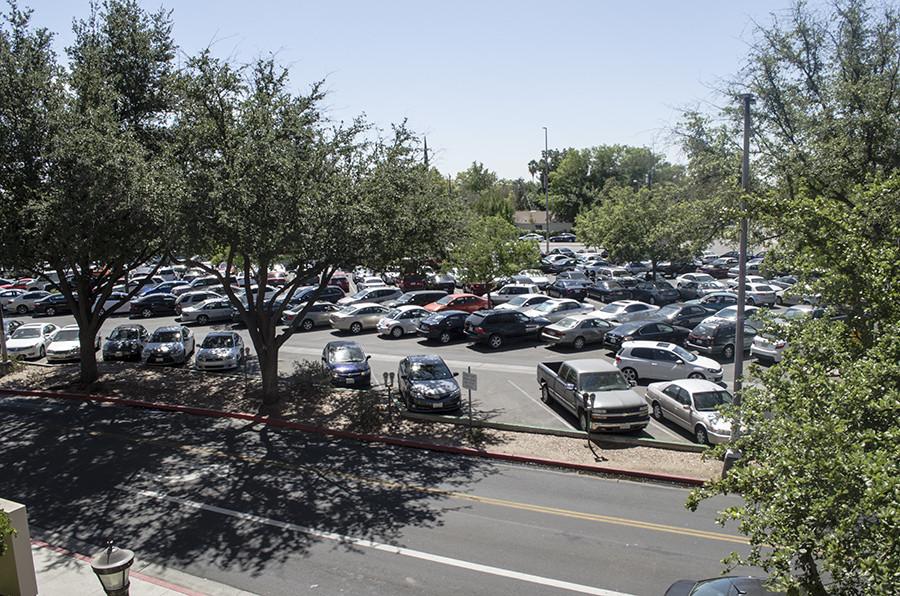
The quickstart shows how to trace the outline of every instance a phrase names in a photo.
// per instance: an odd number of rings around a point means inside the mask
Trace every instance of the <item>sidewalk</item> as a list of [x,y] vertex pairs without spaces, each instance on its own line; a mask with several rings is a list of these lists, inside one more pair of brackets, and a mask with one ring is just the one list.
[[[40,596],[104,596],[104,592],[90,565],[90,554],[95,551],[86,549],[79,552],[37,540],[32,540],[32,553]],[[174,570],[140,561],[138,553],[130,572],[130,596],[173,596],[177,595],[194,596],[249,596],[251,593]]]

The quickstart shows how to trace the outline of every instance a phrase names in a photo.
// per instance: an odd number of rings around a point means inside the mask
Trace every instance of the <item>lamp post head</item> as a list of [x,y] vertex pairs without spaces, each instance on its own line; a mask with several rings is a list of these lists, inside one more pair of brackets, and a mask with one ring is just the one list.
[[110,596],[127,596],[130,583],[128,578],[129,570],[134,561],[134,554],[132,550],[116,548],[110,540],[106,549],[94,555],[91,561],[91,566],[101,583],[106,594]]

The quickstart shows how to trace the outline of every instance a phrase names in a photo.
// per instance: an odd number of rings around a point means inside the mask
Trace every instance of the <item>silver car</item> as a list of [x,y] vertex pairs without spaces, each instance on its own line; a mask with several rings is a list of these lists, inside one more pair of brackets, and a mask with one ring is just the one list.
[[399,338],[407,334],[416,334],[421,320],[433,314],[420,306],[407,305],[395,308],[390,310],[379,320],[376,327],[379,335],[384,336],[389,335],[394,338]]
[[317,301],[307,310],[302,321],[296,321],[306,303],[301,303],[295,308],[284,311],[282,317],[282,323],[286,326],[296,325],[296,327],[305,331],[309,331],[318,326],[329,325],[331,317],[342,309],[329,302]]
[[552,345],[562,345],[571,346],[577,350],[583,349],[587,344],[596,343],[602,343],[607,332],[613,329],[615,325],[592,314],[584,314],[567,317],[542,329],[542,338]]
[[2,307],[9,312],[14,312],[18,314],[25,314],[34,310],[34,303],[52,294],[43,290],[32,290],[13,298]]
[[533,308],[542,303],[552,299],[544,294],[536,293],[531,294],[524,294],[513,297],[505,303],[495,307],[496,310],[516,310],[524,312]]
[[27,292],[21,289],[7,289],[5,290],[0,290],[0,306],[3,310],[7,310],[6,305]]
[[[79,325],[68,325],[56,331],[51,337],[51,340],[46,349],[46,356],[47,362],[62,362],[76,360],[80,359],[80,350]],[[100,338],[98,334],[94,339],[94,350],[97,351],[100,347]]]
[[180,313],[182,309],[192,306],[214,298],[225,298],[222,294],[209,290],[198,290],[185,293],[179,295],[175,302],[175,307],[176,313]]
[[361,303],[347,306],[335,313],[330,318],[330,324],[335,330],[348,331],[354,334],[359,334],[365,329],[374,329],[383,316],[390,310],[380,304],[370,303]]
[[572,299],[553,299],[542,303],[531,309],[524,312],[525,315],[531,318],[543,317],[552,323],[556,323],[564,318],[578,314],[583,314],[595,311],[594,305],[586,303],[582,303]]
[[776,296],[777,288],[766,284],[756,283],[747,283],[745,286],[745,298],[748,304],[753,305],[774,306],[776,302]]
[[204,339],[196,353],[195,360],[195,368],[202,370],[224,370],[237,368],[244,363],[244,343],[240,335],[232,331],[210,332]]
[[205,325],[213,321],[231,321],[237,311],[228,300],[220,298],[213,298],[195,305],[186,307],[182,307],[179,320],[183,323],[189,323],[194,322],[200,325]]
[[166,326],[155,330],[144,347],[141,358],[144,364],[156,364],[160,365],[173,364],[183,364],[188,361],[195,348],[195,339],[191,330],[183,326]]
[[642,316],[646,316],[646,314],[639,315],[636,313],[643,313],[643,311],[648,311],[659,310],[658,306],[647,304],[643,302],[632,300],[621,300],[609,303],[597,312],[596,316],[614,323],[623,323],[628,322]]
[[345,297],[338,300],[337,304],[343,306],[364,303],[373,303],[377,304],[397,299],[404,293],[397,287],[383,285],[372,288],[361,290],[350,296]]
[[659,421],[668,420],[692,433],[696,441],[701,444],[713,443],[718,444],[727,442],[731,436],[731,423],[718,412],[719,407],[732,403],[732,395],[725,389],[713,382],[702,379],[683,379],[670,382],[661,382],[651,383],[647,388],[646,399],[654,417]]

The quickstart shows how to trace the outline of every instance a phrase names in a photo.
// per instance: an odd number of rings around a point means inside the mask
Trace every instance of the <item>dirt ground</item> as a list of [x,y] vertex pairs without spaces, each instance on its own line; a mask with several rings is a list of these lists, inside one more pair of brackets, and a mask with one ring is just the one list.
[[[282,377],[283,402],[276,411],[267,413],[291,421],[317,425],[332,429],[384,435],[444,445],[468,447],[516,455],[532,456],[569,462],[685,476],[704,479],[719,476],[722,462],[706,459],[700,454],[645,447],[593,443],[593,450],[585,440],[536,434],[477,428],[470,432],[465,426],[407,420],[391,407],[384,389],[354,390],[338,389],[331,386],[316,364],[303,363]],[[0,379],[0,387],[76,392],[237,412],[260,413],[259,379],[238,374],[209,374],[186,368],[153,368],[132,364],[100,362],[100,380],[88,387],[78,385],[78,365],[37,366],[28,364]]]

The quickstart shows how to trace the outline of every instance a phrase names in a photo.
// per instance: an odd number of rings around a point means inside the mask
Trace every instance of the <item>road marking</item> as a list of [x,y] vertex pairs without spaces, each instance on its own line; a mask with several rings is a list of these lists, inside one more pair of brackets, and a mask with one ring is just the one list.
[[653,427],[661,430],[665,433],[674,438],[679,442],[686,442],[684,438],[672,431],[661,422],[656,420],[651,417],[650,423]]
[[283,461],[243,454],[230,454],[214,448],[194,445],[182,445],[168,440],[134,437],[101,431],[89,431],[88,435],[113,437],[122,440],[162,445],[190,453],[220,457],[256,464],[267,464],[295,471],[306,472],[313,471],[318,474],[387,488],[416,492],[483,504],[605,524],[623,526],[652,531],[741,544],[750,544],[744,537],[724,533],[673,526],[619,517],[588,513],[483,496],[437,488],[361,476],[331,469],[324,469],[314,465],[298,465]]
[[507,382],[527,397],[541,406],[550,413],[557,419],[565,424],[567,429],[569,428],[569,423],[552,408],[541,400],[536,398],[520,387],[510,379],[507,379]]
[[164,493],[119,486],[119,490],[135,493],[146,497],[177,504],[192,509],[212,512],[242,520],[298,532],[308,535],[345,544],[350,544],[392,554],[399,555],[486,574],[498,576],[579,593],[600,596],[632,596],[625,593],[613,591],[556,579],[544,577],[477,563],[398,546],[317,529],[225,508],[168,495]]

